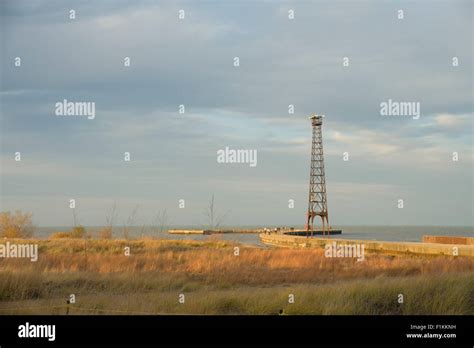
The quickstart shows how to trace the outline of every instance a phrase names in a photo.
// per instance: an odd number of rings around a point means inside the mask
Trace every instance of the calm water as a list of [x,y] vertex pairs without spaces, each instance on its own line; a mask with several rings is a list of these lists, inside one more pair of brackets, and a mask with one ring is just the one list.
[[[333,226],[333,229],[342,229],[342,235],[332,236],[333,238],[392,241],[421,241],[423,235],[467,236],[474,237],[474,228],[468,226],[464,227],[456,226],[442,227],[444,226]],[[208,240],[212,239],[227,240],[247,244],[262,245],[257,234],[231,234],[209,235],[170,235],[166,231],[161,233],[149,227],[144,228],[140,227],[131,227],[129,233],[131,237],[139,237],[144,235],[159,239],[172,239],[183,240],[187,239],[196,240]],[[41,238],[47,238],[51,233],[61,231],[68,231],[72,227],[38,227],[34,237]],[[114,238],[123,238],[123,229],[120,227],[114,227]],[[202,229],[202,227],[196,226],[174,226],[170,228],[197,229]],[[99,227],[86,227],[88,232],[95,236]],[[235,227],[236,228],[256,228],[262,226],[245,226]]]

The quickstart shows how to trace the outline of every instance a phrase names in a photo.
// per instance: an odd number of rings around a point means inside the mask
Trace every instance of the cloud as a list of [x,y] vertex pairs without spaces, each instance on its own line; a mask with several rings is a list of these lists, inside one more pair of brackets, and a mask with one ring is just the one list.
[[339,131],[334,131],[332,134],[331,139],[338,143],[342,143],[346,148],[349,151],[356,154],[357,156],[366,155],[383,156],[395,153],[400,150],[400,145],[395,144],[397,139],[388,140],[386,133],[382,133],[366,129],[358,129],[349,134],[343,134]]
[[[277,202],[293,192],[297,200],[306,200],[311,130],[307,116],[313,112],[326,114],[323,132],[328,180],[339,200],[352,203],[362,196],[368,212],[383,205],[390,190],[412,189],[413,200],[434,216],[440,216],[436,199],[425,198],[457,191],[455,200],[459,206],[472,207],[472,41],[470,1],[438,2],[429,6],[409,1],[400,3],[408,15],[404,21],[396,20],[396,8],[375,1],[335,3],[329,1],[287,3],[259,2],[222,3],[129,1],[74,2],[5,0],[0,14],[3,28],[1,57],[2,81],[0,88],[2,120],[1,138],[2,190],[9,194],[0,200],[7,206],[30,195],[66,195],[73,190],[82,197],[98,196],[147,201],[158,195],[172,202],[183,192],[199,202],[201,195],[215,190],[224,204],[243,207],[241,213],[255,222],[264,215],[271,219]],[[83,122],[53,117],[54,103],[63,99],[96,101],[96,120]],[[258,168],[216,165],[215,152],[224,146],[258,150]],[[422,114],[419,120],[380,117],[379,104],[387,99],[420,101]],[[464,213],[453,210],[447,223],[461,221]],[[21,151],[24,160],[20,165],[11,161],[14,151]],[[126,166],[122,162],[124,150],[132,152],[132,162]],[[22,56],[22,68],[15,68],[12,63],[15,56]],[[386,210],[379,219],[395,220],[391,210]],[[28,204],[44,213],[48,205],[43,203]],[[73,6],[78,18],[71,22],[67,16]],[[184,21],[177,18],[180,7],[187,11]],[[288,20],[288,8],[295,8],[295,20]],[[450,64],[454,54],[460,58],[458,68]],[[124,68],[123,57],[129,56],[133,65]],[[451,161],[452,151],[459,152],[460,162]],[[350,58],[350,66],[342,67],[342,56]],[[238,69],[232,65],[234,56],[241,57]],[[186,106],[186,114],[177,114],[180,103]],[[342,152],[350,152],[350,161],[342,161]],[[295,105],[295,114],[288,114],[288,104]],[[280,219],[293,216],[284,210]],[[54,222],[53,212],[44,221]],[[359,219],[372,219],[368,213]],[[416,220],[416,209],[409,213]]]
[[468,120],[468,116],[466,115],[444,114],[440,114],[435,117],[436,124],[443,127],[459,127],[465,124]]

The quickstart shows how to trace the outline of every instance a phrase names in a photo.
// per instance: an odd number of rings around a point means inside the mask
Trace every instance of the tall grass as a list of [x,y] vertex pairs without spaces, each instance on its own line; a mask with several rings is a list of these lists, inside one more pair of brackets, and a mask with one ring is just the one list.
[[[242,287],[235,289],[217,289],[190,283],[187,287],[185,278],[179,281],[168,279],[174,286],[165,287],[162,282],[148,278],[145,282],[135,278],[128,282],[125,276],[118,276],[107,277],[101,282],[91,279],[75,279],[62,278],[57,281],[62,290],[56,289],[55,296],[41,296],[37,298],[30,298],[32,294],[25,294],[26,300],[17,299],[7,302],[0,302],[0,314],[64,314],[66,310],[65,302],[71,292],[77,295],[77,304],[69,306],[70,314],[239,314],[262,314],[277,315],[282,309],[284,314],[303,314],[386,315],[403,314],[470,315],[474,314],[473,292],[474,286],[474,277],[470,275],[455,276],[451,275],[433,276],[420,276],[404,278],[389,278],[383,277],[372,280],[340,282],[336,284],[279,286],[267,287]],[[178,302],[178,293],[184,293],[187,299],[183,305]],[[38,287],[42,282],[34,283],[37,290],[47,293],[48,289]],[[288,295],[293,293],[295,300],[292,305],[288,302]],[[398,294],[404,294],[404,304],[398,303]]]
[[[240,256],[234,256],[234,243],[215,240],[204,241],[136,240],[87,240],[64,239],[60,240],[27,240],[39,244],[39,258],[37,262],[20,259],[0,259],[0,314],[15,307],[26,308],[19,312],[28,313],[27,306],[44,305],[51,308],[34,313],[53,314],[55,305],[63,305],[71,292],[77,295],[82,306],[92,306],[99,314],[117,308],[121,310],[151,311],[155,313],[254,314],[276,314],[280,308],[290,314],[434,314],[474,314],[474,262],[473,258],[437,256],[386,256],[378,254],[368,255],[363,263],[352,259],[332,259],[324,257],[323,250],[311,249],[264,249],[240,246]],[[186,305],[180,305],[177,300],[178,293],[187,293]],[[294,304],[288,304],[288,295],[291,291],[297,297]],[[398,293],[404,295],[405,303],[401,306],[397,302]],[[125,255],[125,246],[130,248],[130,256]]]

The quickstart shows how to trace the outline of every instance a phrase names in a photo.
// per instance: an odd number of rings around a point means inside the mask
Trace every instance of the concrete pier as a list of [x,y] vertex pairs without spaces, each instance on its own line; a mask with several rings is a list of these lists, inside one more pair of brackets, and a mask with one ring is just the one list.
[[199,234],[203,235],[218,234],[226,234],[235,233],[233,234],[242,233],[257,233],[259,234],[264,232],[264,230],[262,229],[230,229],[200,230],[194,229],[190,230],[178,229],[167,230],[169,234]]
[[168,233],[171,234],[205,234],[205,230],[183,230],[177,229],[175,230],[168,230]]
[[474,237],[470,237],[448,236],[438,236],[424,235],[422,241],[426,243],[430,243],[451,244],[470,245],[474,245]]
[[365,251],[377,253],[396,254],[440,255],[453,256],[465,256],[474,257],[474,245],[446,244],[415,242],[391,242],[383,241],[361,240],[334,239],[328,238],[309,238],[301,236],[296,236],[281,234],[260,234],[261,241],[265,244],[278,247],[301,248],[324,248],[326,244],[336,242],[341,245],[350,244],[363,244]]

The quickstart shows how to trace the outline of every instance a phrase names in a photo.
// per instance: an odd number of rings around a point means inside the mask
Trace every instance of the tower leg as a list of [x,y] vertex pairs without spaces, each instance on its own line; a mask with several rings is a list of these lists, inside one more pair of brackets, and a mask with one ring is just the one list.
[[310,237],[309,236],[309,230],[311,215],[309,215],[309,211],[306,216],[306,238]]
[[330,237],[330,229],[327,215],[326,217],[326,222],[328,234],[328,237]]
[[325,223],[324,216],[320,217],[322,218],[322,234],[324,238],[325,235]]

